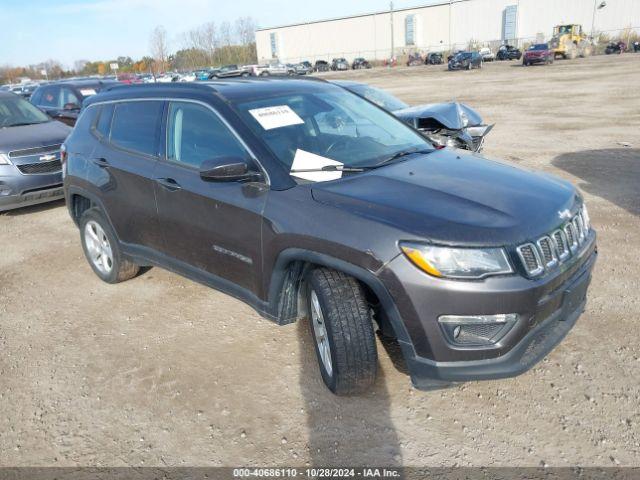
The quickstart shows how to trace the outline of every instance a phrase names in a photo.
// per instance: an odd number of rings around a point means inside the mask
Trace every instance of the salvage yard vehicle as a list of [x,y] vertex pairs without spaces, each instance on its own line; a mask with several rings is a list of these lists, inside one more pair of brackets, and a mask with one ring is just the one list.
[[340,71],[349,70],[349,64],[345,58],[333,58],[331,64],[331,70],[336,71]]
[[50,116],[70,126],[74,125],[82,107],[84,101],[91,96],[110,86],[117,85],[120,82],[110,80],[90,79],[79,79],[75,80],[65,80],[43,84],[34,91],[30,98],[31,103],[38,107]]
[[494,125],[485,125],[479,113],[467,105],[455,102],[434,104],[419,105],[411,107],[384,90],[362,83],[350,81],[333,81],[332,83],[339,85],[387,110],[418,130],[433,143],[438,147],[459,148],[477,152],[482,150],[486,136]]
[[610,54],[622,54],[625,50],[626,52],[626,43],[622,41],[617,41],[619,42],[610,42],[605,49],[605,54],[609,55]]
[[566,59],[574,59],[579,56],[584,57],[592,55],[594,50],[593,45],[586,34],[582,31],[582,26],[578,24],[567,24],[563,25],[554,26],[552,40],[548,43],[554,52],[555,58],[560,57]]
[[297,75],[306,75],[312,73],[313,69],[313,68],[309,66],[309,67],[303,63],[299,63],[295,64],[287,64],[287,67],[291,70]]
[[529,47],[525,52],[523,58],[523,65],[526,66],[532,65],[536,63],[552,64],[555,56],[553,51],[548,44],[544,43],[542,44],[534,44]]
[[241,66],[235,64],[231,65],[225,65],[219,68],[211,70],[209,73],[209,79],[227,78],[234,77],[248,77],[250,74],[249,70]]
[[319,72],[325,72],[330,70],[330,66],[328,62],[323,60],[317,60],[314,65],[314,71]]
[[416,53],[409,54],[406,64],[408,66],[416,66],[423,65],[425,62],[421,54],[416,52]]
[[478,52],[460,52],[453,57],[448,63],[448,70],[470,70],[474,68],[482,68],[483,61],[482,58]]
[[116,87],[89,99],[75,129],[64,144],[64,187],[69,213],[80,229],[80,238],[88,263],[99,278],[113,284],[134,277],[141,266],[158,265],[235,296],[278,325],[308,320],[321,376],[332,393],[351,394],[362,392],[373,386],[378,368],[374,324],[399,344],[415,387],[427,389],[436,381],[464,381],[515,376],[531,368],[564,338],[583,310],[596,254],[596,236],[580,193],[567,181],[456,151],[435,149],[420,133],[372,103],[332,83],[298,78]]
[[487,47],[479,49],[479,52],[484,62],[490,62],[495,60],[495,56],[491,49]]
[[261,65],[253,66],[251,71],[251,75],[264,77],[271,76],[291,76],[296,74],[295,68],[279,62],[273,62],[265,65]]
[[509,45],[502,45],[498,50],[496,57],[497,60],[519,60],[522,56],[522,52],[517,48],[513,46]]
[[71,130],[68,126],[52,119],[26,100],[12,93],[0,92],[0,211],[8,210],[55,200],[63,198],[60,152],[61,145]]
[[358,57],[353,60],[351,68],[355,70],[356,69],[370,69],[372,68],[371,64],[364,58],[362,57]]
[[425,60],[425,64],[432,65],[436,65],[443,64],[444,62],[443,57],[443,53],[441,52],[432,52],[427,55]]

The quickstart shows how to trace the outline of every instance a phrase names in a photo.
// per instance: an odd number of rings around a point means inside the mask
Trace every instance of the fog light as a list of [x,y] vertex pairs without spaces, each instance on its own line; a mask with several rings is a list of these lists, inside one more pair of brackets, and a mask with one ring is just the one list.
[[510,314],[484,315],[467,315],[463,316],[455,315],[442,315],[438,319],[448,341],[453,344],[464,346],[487,346],[495,344],[500,341],[515,324],[518,318],[517,314],[514,313]]

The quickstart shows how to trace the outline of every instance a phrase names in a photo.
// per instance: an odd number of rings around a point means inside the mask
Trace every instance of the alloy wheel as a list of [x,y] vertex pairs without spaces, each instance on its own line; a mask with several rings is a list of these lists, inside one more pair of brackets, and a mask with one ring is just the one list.
[[84,231],[84,236],[86,248],[93,265],[103,274],[109,274],[113,267],[113,252],[108,238],[102,227],[96,222],[92,220],[86,223]]
[[328,376],[331,377],[333,369],[332,370],[331,349],[327,333],[326,325],[318,297],[315,291],[311,290],[310,296],[311,304],[311,318],[315,340],[316,342],[320,358]]

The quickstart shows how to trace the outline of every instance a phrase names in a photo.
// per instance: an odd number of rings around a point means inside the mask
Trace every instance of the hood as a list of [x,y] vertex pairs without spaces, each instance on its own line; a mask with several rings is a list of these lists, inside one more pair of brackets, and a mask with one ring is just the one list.
[[530,172],[487,159],[479,155],[463,154],[447,148],[371,171],[347,177],[340,180],[313,184],[312,195],[316,201],[396,228],[406,233],[408,239],[426,239],[437,243],[484,246],[497,246],[516,245],[537,238],[559,226],[563,222],[560,212],[577,210],[580,199],[574,187],[567,182],[548,175]]
[[4,128],[0,128],[0,152],[9,152],[15,150],[45,146],[63,143],[72,130],[69,126],[57,121],[51,121],[44,123]]
[[442,124],[446,129],[457,130],[464,128],[463,119],[465,115],[468,120],[468,126],[482,125],[482,118],[478,112],[465,104],[454,102],[449,103],[425,104],[406,108],[394,111],[394,115],[417,126],[419,119],[426,118],[432,118]]

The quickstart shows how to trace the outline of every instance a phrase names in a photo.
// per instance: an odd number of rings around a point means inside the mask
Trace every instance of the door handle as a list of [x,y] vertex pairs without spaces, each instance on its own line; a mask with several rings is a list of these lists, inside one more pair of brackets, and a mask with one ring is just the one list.
[[105,168],[109,166],[109,165],[108,161],[104,158],[100,157],[96,158],[93,158],[92,161],[94,164],[102,168]]
[[177,181],[172,178],[158,178],[157,177],[156,182],[168,190],[172,191],[176,191],[181,189],[181,187]]

